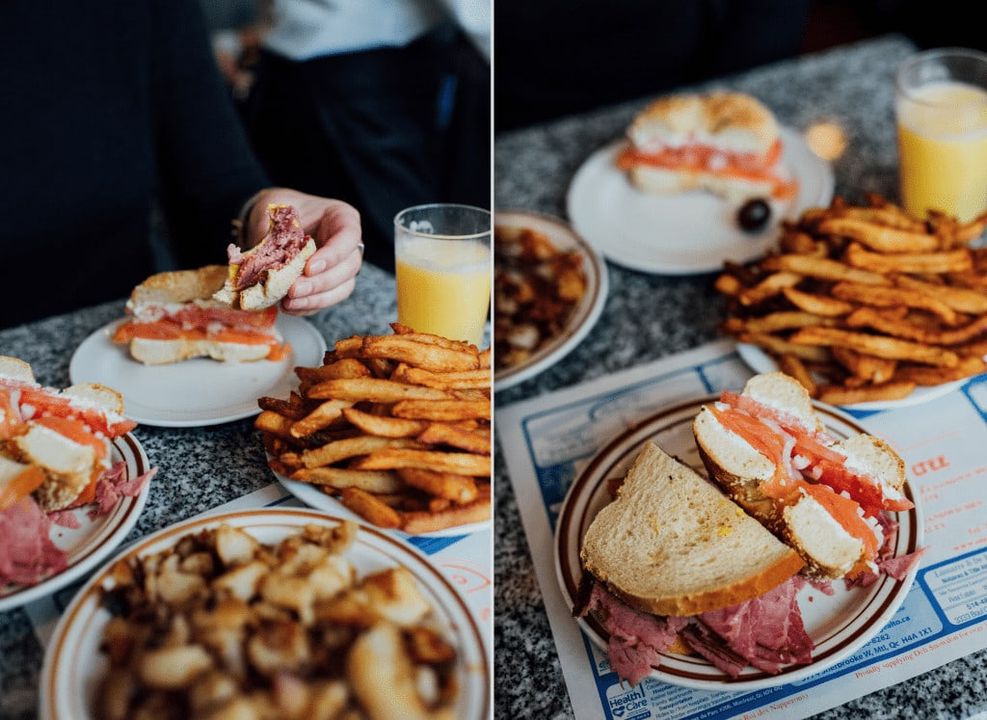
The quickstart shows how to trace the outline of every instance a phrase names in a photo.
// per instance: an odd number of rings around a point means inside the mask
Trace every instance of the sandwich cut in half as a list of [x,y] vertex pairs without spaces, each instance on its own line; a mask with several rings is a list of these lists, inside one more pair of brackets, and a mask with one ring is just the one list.
[[274,306],[286,296],[290,288],[303,272],[306,262],[316,251],[315,241],[303,231],[296,208],[289,205],[270,204],[267,208],[268,218],[268,232],[258,245],[245,252],[234,244],[228,246],[229,264],[226,281],[221,289],[214,294],[215,299],[233,308],[245,310],[260,310]]
[[190,358],[207,357],[222,361],[241,362],[267,359],[278,360],[285,356],[287,349],[276,329],[277,309],[273,307],[259,312],[232,309],[211,297],[224,286],[228,268],[219,264],[192,270],[159,273],[150,277],[134,289],[126,306],[129,318],[116,328],[113,337],[115,343],[128,345],[131,357],[145,364],[163,364],[179,362]]
[[851,578],[863,574],[877,574],[890,549],[889,532],[896,526],[887,513],[911,509],[914,505],[901,493],[905,478],[904,462],[886,442],[863,433],[840,441],[826,434],[802,385],[780,371],[751,377],[741,395],[725,391],[718,402],[703,407],[694,422],[693,429],[701,457],[710,475],[740,506],[800,553],[807,565],[806,574],[822,579]]
[[38,385],[28,364],[15,358],[0,356],[0,457],[0,509],[6,509],[31,494],[44,512],[57,511],[89,504],[96,500],[98,484],[111,466],[110,440],[128,432],[137,425],[121,415],[124,409],[122,395],[105,386],[91,383],[78,384],[61,391]]
[[786,178],[781,163],[782,145],[776,120],[770,110],[754,98],[740,93],[718,92],[706,95],[674,95],[656,100],[636,116],[626,132],[631,144],[617,157],[618,167],[626,171],[632,183],[646,192],[663,194],[703,188],[737,203],[755,197],[785,199],[795,196],[798,183]]
[[810,663],[813,644],[805,631],[796,598],[801,582],[802,558],[713,485],[649,441],[636,458],[614,500],[600,511],[586,532],[581,550],[582,565],[594,581],[591,591],[582,593],[574,615],[592,614],[610,634],[608,649],[612,669],[634,685],[660,664],[660,654],[668,650],[697,653],[728,674],[735,677],[749,664],[775,674],[785,665]]
[[110,441],[132,430],[137,424],[123,417],[123,399],[118,392],[99,384],[81,383],[60,391],[37,384],[30,366],[17,358],[0,356],[0,596],[13,587],[33,585],[68,566],[68,554],[53,542],[50,533],[52,523],[75,529],[81,526],[73,511],[88,505],[90,519],[111,513],[122,496],[136,497],[155,470],[128,479],[124,460],[113,463]]

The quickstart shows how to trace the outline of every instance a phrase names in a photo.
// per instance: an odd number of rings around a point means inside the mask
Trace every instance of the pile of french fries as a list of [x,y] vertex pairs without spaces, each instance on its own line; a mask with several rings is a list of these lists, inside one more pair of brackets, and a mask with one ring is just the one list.
[[394,322],[392,336],[356,336],[338,341],[318,368],[295,368],[301,385],[287,400],[265,397],[258,400],[262,411],[254,424],[262,433],[271,468],[280,475],[316,486],[371,523],[417,535],[488,519],[491,514],[491,377],[489,348],[481,353],[474,345],[412,330]]
[[968,223],[934,212],[921,221],[877,195],[870,195],[866,206],[852,206],[837,198],[829,208],[808,209],[797,222],[784,224],[779,251],[747,266],[729,264],[716,282],[716,289],[729,298],[723,330],[743,342],[757,344],[776,359],[781,369],[801,382],[812,396],[835,405],[906,398],[918,386],[938,385],[984,372],[987,349],[987,250],[968,246],[986,229],[987,213]]

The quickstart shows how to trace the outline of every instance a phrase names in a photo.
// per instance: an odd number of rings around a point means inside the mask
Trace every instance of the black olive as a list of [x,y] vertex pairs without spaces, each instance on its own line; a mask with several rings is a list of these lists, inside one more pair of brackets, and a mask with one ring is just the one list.
[[739,224],[742,229],[748,232],[754,232],[759,231],[765,227],[771,216],[771,207],[764,199],[752,199],[743,204],[739,209],[737,215],[737,219]]

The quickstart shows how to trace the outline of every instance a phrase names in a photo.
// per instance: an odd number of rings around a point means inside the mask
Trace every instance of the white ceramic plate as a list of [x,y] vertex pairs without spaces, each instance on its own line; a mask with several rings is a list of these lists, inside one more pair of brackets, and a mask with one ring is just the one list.
[[564,221],[551,216],[524,211],[496,211],[496,227],[528,228],[544,233],[559,250],[568,251],[576,250],[583,256],[587,285],[583,296],[573,310],[563,331],[521,364],[498,370],[495,375],[495,390],[505,390],[533,377],[559,361],[575,348],[586,336],[597,322],[605,304],[608,291],[608,275],[606,265],[598,253]]
[[[667,652],[662,654],[659,668],[651,676],[670,683],[706,690],[746,691],[794,682],[827,669],[857,651],[884,627],[904,600],[918,571],[915,567],[902,582],[885,575],[868,588],[845,589],[842,581],[833,581],[834,596],[828,596],[808,585],[799,592],[799,603],[806,630],[814,642],[813,662],[806,666],[785,666],[778,675],[770,675],[749,666],[734,680],[699,656]],[[560,512],[556,528],[555,555],[557,576],[564,599],[571,610],[583,572],[579,558],[583,537],[593,518],[611,500],[606,486],[608,478],[623,476],[644,442],[651,440],[705,476],[691,429],[693,420],[702,404],[716,401],[716,396],[689,402],[661,411],[628,430],[598,452],[572,484]],[[900,525],[895,550],[896,557],[914,551],[921,544],[922,524],[920,512],[916,509],[895,514]],[[864,431],[853,420],[829,406],[816,403],[815,408],[827,431],[838,439]],[[606,651],[608,635],[594,619],[584,618],[577,622],[596,646]],[[907,481],[903,491],[912,501],[916,499]]]
[[[364,519],[344,506],[338,499],[323,492],[316,486],[308,483],[292,480],[271,470],[281,484],[294,496],[310,507],[344,518],[359,522],[366,523]],[[464,536],[482,530],[490,528],[492,520],[487,520],[482,522],[456,526],[424,535],[414,536],[395,530],[380,530],[403,538],[414,537],[455,537]]]
[[[922,404],[946,395],[962,386],[969,379],[965,379],[936,386],[925,387],[919,386],[908,396],[899,400],[874,401],[852,404],[844,407],[860,411],[872,411],[892,409]],[[736,347],[739,355],[749,367],[758,373],[776,372],[779,368],[775,360],[758,346],[748,343],[738,343]]]
[[811,151],[800,134],[791,128],[779,128],[784,150],[781,164],[800,183],[797,197],[783,203],[773,202],[773,221],[759,234],[748,234],[741,230],[735,220],[737,206],[705,191],[660,195],[645,193],[633,186],[614,161],[628,141],[621,139],[608,144],[591,155],[576,172],[567,193],[567,212],[575,230],[610,260],[631,269],[657,274],[678,275],[705,273],[721,269],[725,261],[746,262],[763,255],[776,240],[778,223],[783,219],[793,219],[808,207],[828,205],[832,197],[834,184],[832,168]]
[[71,360],[69,372],[72,382],[98,382],[112,387],[124,395],[126,402],[126,415],[140,424],[163,427],[194,427],[220,424],[258,414],[257,398],[265,395],[286,397],[297,384],[292,367],[320,365],[326,348],[325,340],[314,326],[300,318],[279,313],[276,327],[292,351],[282,360],[239,363],[225,363],[206,358],[199,358],[168,365],[147,366],[131,358],[125,346],[112,344],[111,335],[120,320],[110,323],[91,334],[76,350]]
[[[459,655],[457,669],[460,691],[455,717],[467,720],[479,720],[488,718],[491,676],[488,657],[484,651],[481,633],[465,602],[444,575],[421,554],[401,541],[364,524],[347,556],[360,576],[389,567],[403,566],[412,572]],[[100,604],[101,588],[109,583],[110,562],[80,590],[64,613],[47,647],[41,681],[39,716],[48,720],[89,720],[94,717],[91,710],[98,681],[106,671],[107,664],[99,649],[102,631],[111,616]],[[194,519],[170,526],[137,542],[120,555],[117,560],[159,552],[175,544],[183,536],[225,523],[243,529],[264,543],[275,543],[312,523],[334,528],[342,519],[309,510],[260,509],[236,511]]]
[[[137,497],[122,497],[117,505],[109,514],[90,519],[87,513],[89,508],[76,509],[75,515],[81,526],[76,530],[52,524],[51,535],[54,544],[68,553],[68,566],[64,571],[32,586],[12,586],[0,589],[0,612],[6,611],[51,594],[70,584],[90,571],[122,542],[136,523],[149,494],[153,479],[145,484]],[[133,435],[127,434],[112,440],[112,462],[126,461],[126,478],[133,478],[149,471],[149,463],[144,450]]]

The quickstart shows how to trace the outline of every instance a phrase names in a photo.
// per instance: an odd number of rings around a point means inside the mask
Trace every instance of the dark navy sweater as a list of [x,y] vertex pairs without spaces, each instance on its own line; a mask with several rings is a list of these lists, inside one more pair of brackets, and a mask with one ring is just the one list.
[[156,200],[164,215],[175,257],[183,267],[224,261],[231,221],[243,202],[267,182],[254,159],[214,63],[197,0],[1,0],[0,5],[0,266],[3,270],[0,328],[124,296],[153,270],[150,240],[152,208]]

